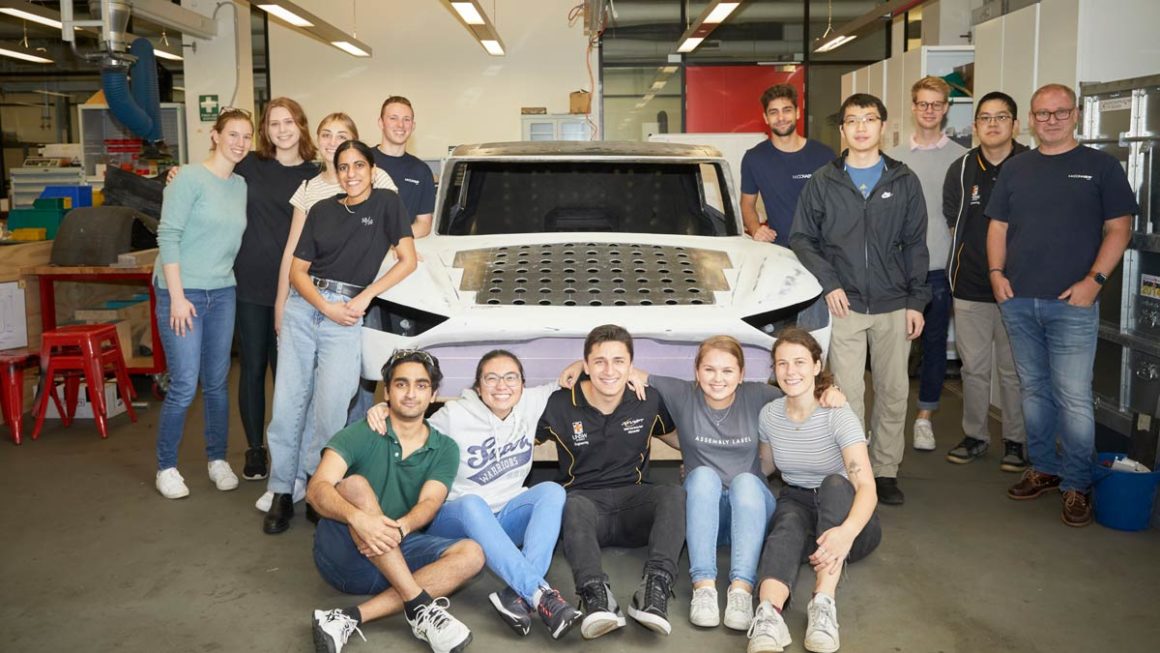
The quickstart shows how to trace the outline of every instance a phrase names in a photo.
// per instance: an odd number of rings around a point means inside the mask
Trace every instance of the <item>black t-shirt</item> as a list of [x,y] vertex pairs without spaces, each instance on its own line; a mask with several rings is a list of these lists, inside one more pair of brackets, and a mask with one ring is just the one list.
[[272,307],[275,303],[278,273],[290,229],[293,208],[288,201],[301,183],[318,175],[319,169],[315,162],[304,162],[295,166],[285,166],[274,159],[264,159],[251,152],[235,166],[234,172],[245,179],[247,184],[246,228],[234,264],[234,270],[237,283],[237,300]]
[[987,217],[1008,224],[1005,271],[1016,297],[1055,299],[1070,286],[1088,275],[1103,240],[1102,229],[1106,220],[1137,213],[1138,206],[1121,164],[1109,154],[1083,145],[1062,154],[1045,155],[1036,150],[1019,155],[1004,163],[986,210]]
[[[961,202],[966,205],[963,217],[959,222],[955,236],[956,251],[952,251],[950,271],[952,277],[953,297],[968,301],[996,303],[989,279],[989,267],[986,250],[986,242],[989,220],[984,213],[1002,168],[1012,157],[1027,151],[1026,147],[1015,143],[1010,155],[997,165],[991,164],[978,148],[971,150],[968,157],[958,165],[967,166],[970,174],[962,177],[973,181],[965,189],[958,173],[962,169],[957,165],[952,165],[948,170],[946,184],[953,186],[958,196],[956,203]],[[947,194],[944,189],[944,202]],[[960,210],[956,204],[954,210]]]
[[345,195],[319,201],[310,210],[294,256],[312,262],[309,271],[312,276],[364,287],[373,282],[389,249],[405,237],[412,237],[410,222],[397,193],[384,189],[373,189],[367,199],[355,206],[349,208],[339,202]]
[[417,216],[433,213],[435,202],[435,187],[431,168],[420,159],[408,153],[404,153],[401,157],[388,156],[377,147],[373,149],[376,166],[386,171],[398,188],[398,192],[408,212],[411,222]]
[[537,442],[554,441],[557,447],[559,466],[557,482],[568,489],[596,489],[629,486],[647,481],[651,436],[669,433],[674,429],[673,420],[655,388],[647,388],[645,401],[639,400],[633,392],[626,389],[621,402],[611,415],[605,415],[588,403],[578,383],[571,389],[560,389],[550,396],[537,430]]

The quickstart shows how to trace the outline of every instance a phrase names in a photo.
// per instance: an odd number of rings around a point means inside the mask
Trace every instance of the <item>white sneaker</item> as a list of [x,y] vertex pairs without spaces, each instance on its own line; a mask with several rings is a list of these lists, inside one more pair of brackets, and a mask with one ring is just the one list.
[[340,610],[336,609],[328,611],[314,610],[312,624],[312,632],[316,650],[332,651],[334,653],[340,653],[347,642],[352,633],[358,633],[365,643],[365,638],[354,619],[348,616]]
[[229,491],[238,488],[239,480],[227,462],[220,459],[208,462],[208,474],[210,479],[219,491]]
[[718,593],[714,587],[694,588],[690,609],[690,621],[695,626],[708,628],[717,627],[720,622],[720,615],[718,601]]
[[922,451],[932,451],[936,449],[936,443],[931,421],[927,419],[916,419],[914,423],[913,448]]
[[254,505],[258,511],[264,513],[268,512],[273,500],[273,492],[267,491],[258,498]]
[[751,593],[745,591],[739,588],[730,588],[727,593],[727,603],[724,616],[724,625],[732,630],[747,631],[752,623],[754,616]]
[[835,600],[831,597],[823,594],[817,594],[807,605],[808,623],[804,643],[806,650],[816,653],[832,653],[839,650],[839,627]]
[[407,620],[415,637],[428,643],[434,653],[460,653],[471,641],[472,635],[469,629],[447,611],[449,600],[444,597],[438,597],[428,604],[418,607],[415,621]]
[[780,653],[793,642],[782,615],[776,611],[770,602],[764,600],[758,607],[747,634],[749,639],[747,653]]
[[155,485],[158,491],[167,499],[177,499],[189,496],[189,490],[185,483],[183,478],[175,467],[171,467],[157,472],[156,476]]

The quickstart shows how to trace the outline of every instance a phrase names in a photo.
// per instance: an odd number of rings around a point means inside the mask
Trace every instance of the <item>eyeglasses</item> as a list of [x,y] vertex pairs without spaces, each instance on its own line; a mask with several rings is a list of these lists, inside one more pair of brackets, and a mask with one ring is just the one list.
[[413,362],[406,359],[419,359],[414,362],[422,361],[428,365],[435,366],[434,358],[426,352],[420,349],[396,349],[387,360],[386,365],[392,365],[400,361],[407,362]]
[[935,110],[935,111],[942,110],[948,103],[941,101],[929,102],[921,101],[917,101],[913,103],[920,111]]
[[1058,121],[1064,121],[1070,118],[1075,109],[1074,107],[1066,109],[1061,109],[1053,111],[1041,110],[1032,112],[1032,115],[1037,122],[1048,122],[1052,116]]
[[506,386],[511,387],[517,386],[521,383],[522,379],[521,375],[514,372],[501,375],[491,373],[484,375],[481,380],[486,387],[496,387],[501,380]]
[[1010,114],[1001,113],[1001,114],[992,115],[986,114],[981,114],[976,117],[976,121],[982,124],[996,124],[1001,125],[1006,123],[1013,118]]
[[856,125],[861,124],[869,126],[876,124],[882,119],[878,116],[873,114],[869,114],[861,116],[845,118],[841,123],[847,128],[853,129]]

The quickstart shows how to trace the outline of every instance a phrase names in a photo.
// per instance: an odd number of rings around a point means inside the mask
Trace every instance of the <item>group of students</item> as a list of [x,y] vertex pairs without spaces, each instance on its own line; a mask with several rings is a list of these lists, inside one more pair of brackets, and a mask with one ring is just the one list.
[[[382,369],[387,401],[328,441],[306,497],[321,515],[313,555],[322,577],[339,591],[373,596],[355,607],[314,611],[313,636],[318,651],[339,651],[362,623],[403,611],[413,633],[438,653],[460,652],[471,641],[471,630],[448,612],[447,595],[486,566],[506,585],[488,597],[502,620],[519,635],[527,635],[536,615],[557,639],[577,625],[585,639],[597,638],[626,625],[626,614],[645,628],[667,635],[671,630],[668,612],[682,549],[688,545],[693,594],[688,618],[698,628],[726,627],[748,633],[748,653],[780,652],[793,641],[782,615],[804,561],[817,573],[803,643],[809,651],[836,651],[840,645],[835,594],[844,564],[867,556],[882,539],[865,433],[823,367],[821,347],[807,331],[792,327],[781,331],[770,355],[777,385],[743,381],[745,362],[740,343],[728,335],[703,340],[694,359],[693,380],[655,376],[633,367],[633,337],[619,325],[602,325],[587,334],[582,359],[562,371],[558,382],[525,389],[522,363],[513,353],[497,349],[481,357],[472,387],[423,420],[442,377],[437,359],[422,350],[397,350]],[[641,581],[622,609],[601,562],[602,547],[648,547]],[[649,464],[653,436],[681,450],[684,462],[682,486],[650,483]],[[535,443],[554,442],[559,468],[556,480],[525,487]],[[575,608],[545,580],[558,538],[580,602]],[[729,549],[728,587],[723,616],[717,590],[718,547]],[[786,484],[775,499],[765,478],[776,466]]]
[[[211,151],[205,162],[169,172],[158,235],[159,255],[153,274],[158,296],[157,318],[171,379],[159,419],[157,490],[168,499],[183,498],[190,493],[176,464],[187,410],[200,382],[205,410],[205,433],[209,477],[220,491],[236,489],[239,480],[225,459],[229,416],[227,378],[236,323],[241,365],[237,402],[248,445],[243,476],[249,480],[270,479],[255,507],[266,513],[262,530],[271,534],[285,531],[318,463],[323,442],[373,402],[373,389],[360,388],[360,326],[379,315],[369,309],[371,300],[410,274],[418,264],[413,239],[429,233],[435,186],[428,167],[404,149],[414,127],[413,110],[407,98],[391,96],[379,112],[383,141],[374,149],[358,140],[358,128],[347,114],[333,112],[318,123],[315,142],[301,106],[290,98],[276,98],[266,105],[259,123],[257,149],[251,150],[255,127],[249,111],[223,109],[210,131]],[[266,368],[277,370],[271,423],[266,428]],[[378,274],[390,251],[393,264]]]

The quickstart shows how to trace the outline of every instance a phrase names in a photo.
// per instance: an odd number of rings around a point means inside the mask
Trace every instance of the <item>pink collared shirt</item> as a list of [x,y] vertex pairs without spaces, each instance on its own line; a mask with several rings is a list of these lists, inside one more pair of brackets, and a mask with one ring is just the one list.
[[914,134],[911,136],[909,149],[912,151],[921,150],[936,150],[941,149],[947,145],[950,141],[949,137],[944,132],[938,141],[930,145],[922,145],[917,142]]

